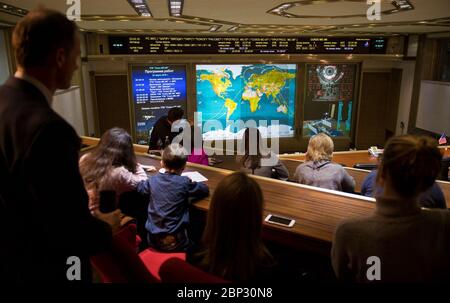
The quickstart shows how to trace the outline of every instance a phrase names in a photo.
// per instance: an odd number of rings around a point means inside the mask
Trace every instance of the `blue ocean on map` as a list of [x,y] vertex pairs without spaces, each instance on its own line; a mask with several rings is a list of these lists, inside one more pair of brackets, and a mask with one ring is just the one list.
[[[294,132],[296,78],[297,69],[295,64],[264,64],[242,65],[232,64],[234,65],[196,65],[197,112],[201,112],[202,116],[203,136],[204,140],[222,138],[236,138],[241,131],[233,127],[234,123],[239,120],[246,122],[253,119],[264,137],[292,137]],[[222,129],[204,129],[205,123],[209,120],[217,120],[222,125]],[[272,120],[277,121],[278,125],[272,122]],[[260,120],[268,121],[261,123]]]

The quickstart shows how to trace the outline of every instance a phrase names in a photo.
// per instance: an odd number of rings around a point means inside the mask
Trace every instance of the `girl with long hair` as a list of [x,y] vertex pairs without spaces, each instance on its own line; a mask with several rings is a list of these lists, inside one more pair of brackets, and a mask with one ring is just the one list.
[[[246,128],[243,135],[244,155],[237,160],[241,163],[241,171],[260,176],[284,180],[288,180],[289,173],[286,167],[280,161],[276,155],[269,150],[262,150],[262,139],[260,131],[256,128]],[[270,165],[263,165],[263,159],[272,164]]]
[[135,190],[137,185],[141,181],[146,180],[147,176],[142,166],[137,163],[134,151],[131,137],[124,129],[118,128],[111,128],[103,134],[98,145],[89,153],[80,158],[80,172],[89,195],[89,206],[91,211],[97,210],[99,206],[99,200],[101,192],[115,191],[115,200],[117,205],[119,197],[124,192]]
[[202,252],[193,257],[193,263],[206,271],[230,281],[237,282],[244,282],[253,281],[264,278],[274,266],[273,258],[263,243],[262,238],[263,208],[263,194],[258,184],[244,173],[240,172],[235,172],[222,180],[217,187],[212,197],[205,230],[203,237],[205,248]]

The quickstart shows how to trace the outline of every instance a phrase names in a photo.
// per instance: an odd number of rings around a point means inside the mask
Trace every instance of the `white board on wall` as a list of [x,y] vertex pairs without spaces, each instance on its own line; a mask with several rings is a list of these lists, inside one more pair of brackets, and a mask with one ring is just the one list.
[[80,136],[85,134],[85,131],[83,121],[83,112],[81,103],[80,90],[78,86],[73,86],[66,90],[56,92],[53,99],[52,108],[68,122],[76,131]]
[[450,82],[426,81],[422,81],[421,84],[419,101],[416,120],[416,127],[422,129],[435,133],[440,134],[444,132],[450,136]]

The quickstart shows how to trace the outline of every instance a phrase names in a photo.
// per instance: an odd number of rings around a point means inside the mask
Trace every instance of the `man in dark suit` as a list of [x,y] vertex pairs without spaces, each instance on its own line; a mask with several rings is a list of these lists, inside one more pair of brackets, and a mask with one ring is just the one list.
[[1,223],[0,238],[1,247],[0,272],[0,280],[21,282],[36,281],[68,281],[73,280],[92,281],[92,273],[88,257],[111,244],[111,227],[103,221],[93,218],[88,209],[88,197],[79,173],[78,163],[80,144],[80,140],[74,129],[51,108],[52,96],[56,89],[69,89],[73,72],[78,68],[78,59],[80,54],[79,37],[76,25],[59,12],[40,9],[30,13],[17,23],[13,35],[13,47],[15,52],[18,70],[0,89],[0,181]]
[[172,128],[174,122],[179,120],[183,117],[184,113],[183,109],[179,107],[174,107],[169,110],[168,114],[163,116],[157,120],[153,127],[150,137],[149,144],[149,150],[159,150],[163,149],[172,142],[172,141],[180,132],[180,130],[173,131]]

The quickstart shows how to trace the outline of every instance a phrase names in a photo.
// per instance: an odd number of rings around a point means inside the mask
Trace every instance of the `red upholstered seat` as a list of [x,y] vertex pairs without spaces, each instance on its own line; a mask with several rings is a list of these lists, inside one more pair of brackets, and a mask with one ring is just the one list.
[[128,282],[137,283],[172,282],[209,283],[225,283],[223,279],[204,272],[189,264],[185,261],[186,257],[185,253],[171,253],[159,252],[150,248],[145,250],[138,255],[136,252],[136,225],[130,224],[126,226],[113,237],[112,247],[111,251],[100,254],[91,258],[91,263],[100,275],[101,281],[105,283],[124,283]]
[[160,281],[159,271],[162,264],[167,260],[171,258],[177,258],[184,261],[186,258],[186,254],[183,252],[174,253],[160,252],[155,250],[151,248],[147,248],[146,250],[142,251],[139,255],[141,259],[152,275],[156,277]]
[[205,272],[191,265],[183,260],[179,258],[170,258],[163,263],[160,268],[159,273],[162,282],[177,283],[225,283],[229,282],[219,277],[215,276]]
[[101,281],[105,283],[120,283],[129,282],[148,283],[159,282],[149,271],[146,266],[142,261],[136,251],[136,225],[132,224],[129,224],[116,234],[113,238],[111,251],[102,253],[91,258],[91,263],[100,275]]

